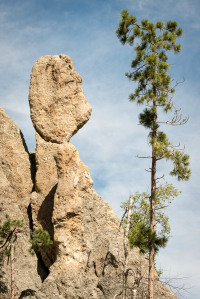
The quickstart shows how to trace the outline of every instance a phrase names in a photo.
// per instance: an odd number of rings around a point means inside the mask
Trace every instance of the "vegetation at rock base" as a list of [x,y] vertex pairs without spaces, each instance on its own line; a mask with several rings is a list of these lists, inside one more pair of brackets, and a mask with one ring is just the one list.
[[[154,268],[157,236],[156,233],[156,196],[157,184],[160,178],[157,175],[157,163],[164,159],[172,161],[173,167],[170,174],[177,177],[180,180],[188,180],[192,171],[189,168],[189,156],[184,153],[184,148],[175,146],[169,141],[167,136],[164,132],[159,130],[161,124],[176,125],[182,125],[187,122],[187,118],[181,118],[180,109],[177,109],[172,100],[175,89],[178,83],[173,84],[173,80],[169,74],[170,65],[168,62],[167,52],[172,51],[176,54],[181,51],[181,45],[177,43],[177,39],[184,33],[175,21],[169,21],[164,24],[162,21],[157,21],[155,24],[144,18],[139,24],[136,17],[129,14],[128,10],[122,10],[120,17],[119,25],[116,31],[117,36],[122,44],[129,44],[131,47],[135,45],[134,49],[135,57],[132,61],[131,66],[133,70],[125,74],[131,81],[137,82],[137,86],[134,92],[130,94],[129,99],[141,105],[146,105],[143,111],[139,116],[139,121],[142,126],[149,130],[148,138],[148,142],[151,147],[151,155],[139,158],[151,158],[151,166],[149,171],[151,175],[151,193],[149,197],[150,217],[149,228],[143,224],[138,229],[146,231],[149,247],[149,264],[148,287],[149,299],[154,299]],[[169,121],[165,121],[162,112],[166,113],[173,112],[173,118]],[[163,239],[163,246],[166,241]],[[140,244],[144,241],[140,239]]]
[[[23,233],[25,231],[24,226],[23,220],[15,220],[17,219],[11,220],[11,219],[9,215],[5,215],[5,220],[2,225],[0,220],[0,258],[3,259],[6,255],[8,258],[8,263],[10,260],[11,270],[11,290],[10,299],[14,299],[15,295],[15,271],[14,267],[15,257],[15,251],[16,243],[18,235]],[[30,239],[31,246],[29,250],[31,254],[33,254],[35,250],[37,252],[41,252],[47,248],[47,247],[53,243],[50,239],[50,237],[49,233],[41,228],[38,229],[34,230],[33,235],[31,241]]]
[[6,215],[6,219],[2,225],[0,219],[0,244],[1,254],[4,256],[9,256],[10,254],[10,248],[11,244],[15,242],[17,238],[17,234],[19,234],[23,229],[23,220],[11,220],[9,215]]

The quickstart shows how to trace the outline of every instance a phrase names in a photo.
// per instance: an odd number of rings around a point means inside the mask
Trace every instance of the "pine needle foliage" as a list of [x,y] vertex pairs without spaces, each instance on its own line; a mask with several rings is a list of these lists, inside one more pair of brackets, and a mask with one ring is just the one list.
[[[139,104],[143,104],[148,106],[139,116],[139,123],[152,131],[157,131],[159,135],[153,139],[152,134],[149,134],[149,143],[155,143],[157,159],[165,158],[173,162],[173,170],[169,173],[174,176],[177,176],[178,180],[188,180],[190,176],[191,172],[189,168],[189,156],[184,153],[184,149],[174,149],[168,139],[162,140],[158,137],[163,133],[158,130],[160,125],[158,120],[155,122],[155,113],[157,116],[157,108],[161,107],[164,112],[174,111],[176,116],[172,124],[176,125],[178,121],[185,123],[186,119],[180,120],[180,117],[177,117],[178,111],[173,104],[172,99],[175,89],[172,85],[172,79],[169,74],[170,65],[168,62],[167,52],[172,51],[176,54],[181,51],[181,45],[177,43],[177,39],[183,34],[183,30],[178,25],[176,21],[169,21],[165,23],[158,21],[155,24],[146,19],[141,20],[139,24],[136,17],[129,14],[127,10],[121,11],[121,18],[116,33],[122,44],[128,44],[131,46],[137,45],[133,48],[135,52],[135,58],[131,64],[132,71],[125,74],[130,80],[138,83],[137,87],[134,92],[130,94],[129,99]],[[155,99],[155,105],[153,105],[153,99]]]
[[24,226],[23,220],[11,220],[10,216],[7,214],[6,213],[5,220],[2,225],[1,221],[2,222],[0,219],[0,243],[1,257],[8,256],[9,256],[10,252],[10,242],[13,237],[13,235],[17,235],[18,233],[22,231],[23,224]]
[[[5,219],[5,220],[2,225],[1,220],[0,221],[0,258],[2,261],[5,256],[9,257],[8,258],[8,263],[10,260],[11,268],[11,294],[10,298],[13,299],[15,298],[15,277],[14,273],[15,253],[16,242],[18,235],[23,233],[25,231],[24,229],[24,225],[23,220],[11,220],[10,216],[6,214]],[[50,237],[49,233],[41,228],[34,230],[33,234],[33,238],[30,240],[31,246],[32,247],[28,250],[33,255],[34,251],[39,252],[46,249],[47,247],[53,243],[50,238]]]
[[[158,253],[159,249],[165,247],[167,243],[170,236],[170,232],[169,217],[162,211],[168,207],[168,206],[181,192],[176,189],[172,184],[166,184],[159,186],[156,191],[156,198],[155,211],[156,209],[155,217],[156,231],[152,232],[150,228],[150,204],[149,202],[150,194],[145,192],[141,193],[137,192],[133,195],[133,211],[131,216],[131,220],[129,234],[129,244],[131,248],[134,246],[139,247],[141,252],[149,255],[149,243],[153,240],[155,244],[155,253]],[[130,203],[128,201],[121,203],[121,208],[126,209]],[[126,225],[126,218],[124,221],[124,225]]]
[[49,233],[45,230],[41,229],[43,228],[37,228],[39,229],[35,229],[33,233],[32,238],[30,241],[31,244],[30,253],[38,252],[40,253],[48,248],[48,246],[53,244],[52,239],[51,241]]
[[5,220],[3,224],[2,225],[0,221],[0,258],[3,259],[6,255],[8,258],[8,262],[10,262],[11,269],[10,273],[11,281],[11,291],[10,298],[13,299],[15,298],[15,277],[14,273],[15,253],[15,247],[17,238],[19,234],[23,232],[23,219],[22,221],[18,220],[11,220],[10,216],[6,214]]
[[[9,255],[10,240],[13,235],[14,234],[18,234],[22,232],[23,232],[23,228],[24,224],[23,220],[11,220],[10,216],[6,214],[6,220],[1,225],[1,219],[0,222],[0,245],[1,253],[3,253],[3,255]],[[32,238],[32,239],[28,241],[32,244],[29,250],[32,254],[35,250],[36,252],[40,252],[43,250],[47,249],[47,247],[53,243],[48,232],[48,231],[41,229],[43,228],[38,228],[33,231]]]
[[[137,229],[138,236],[137,239],[142,248],[146,246],[143,241],[141,233],[143,229],[145,236],[144,240],[148,239],[149,249],[149,264],[148,293],[149,299],[154,299],[154,260],[157,247],[164,245],[167,242],[163,236],[160,240],[155,229],[156,196],[157,182],[160,180],[157,177],[157,162],[163,159],[172,160],[173,166],[170,174],[177,177],[180,180],[188,180],[191,174],[189,167],[189,156],[184,153],[184,149],[173,145],[168,139],[165,133],[160,130],[160,124],[163,123],[171,125],[181,125],[187,123],[187,118],[182,118],[180,111],[175,106],[172,99],[177,83],[173,86],[173,80],[169,74],[170,66],[168,59],[168,52],[180,53],[181,46],[177,41],[179,37],[183,34],[183,30],[178,26],[177,22],[171,20],[165,23],[161,21],[153,23],[146,19],[144,19],[138,22],[136,17],[129,14],[128,10],[122,10],[120,17],[119,25],[116,31],[118,37],[122,44],[129,44],[135,52],[135,56],[131,63],[131,71],[125,74],[130,80],[136,82],[137,86],[134,91],[129,97],[129,100],[141,105],[145,105],[145,109],[139,116],[139,123],[149,130],[148,141],[152,151],[151,160],[152,164],[150,169],[151,175],[151,193],[149,198],[150,210],[150,225],[148,226],[144,223],[140,223]],[[169,121],[160,121],[160,117],[162,110],[164,113],[173,112],[175,116]]]
[[[0,238],[3,239],[7,238],[11,230],[16,227],[21,228],[23,227],[23,220],[11,220],[9,215],[7,213],[5,217],[6,219],[2,225],[1,223],[1,219],[0,222]],[[0,243],[2,243],[2,240],[0,240]]]
[[140,223],[137,224],[134,230],[135,231],[130,231],[129,238],[130,245],[131,247],[135,246],[140,248],[140,252],[145,254],[149,255],[149,245],[153,240],[155,248],[155,253],[157,253],[161,247],[163,248],[167,245],[168,239],[165,235],[161,236],[158,236],[157,233],[152,231],[149,226],[146,226],[145,223],[140,222]]

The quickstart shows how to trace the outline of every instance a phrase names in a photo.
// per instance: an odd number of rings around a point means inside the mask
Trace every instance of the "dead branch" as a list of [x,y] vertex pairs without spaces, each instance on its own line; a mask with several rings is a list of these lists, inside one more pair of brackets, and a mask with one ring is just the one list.
[[121,226],[124,218],[128,210],[128,206],[127,208],[126,206],[125,211],[122,217],[120,223],[119,228],[119,230]]
[[156,180],[159,180],[164,178],[165,177],[164,173],[161,177],[156,178]]
[[[184,293],[192,294],[188,291],[192,288],[191,287],[187,287],[185,283],[183,281],[189,278],[187,277],[180,277],[176,276],[178,277],[163,277],[159,279],[161,283],[167,286],[168,287],[181,298],[183,296],[183,292]],[[177,285],[179,282],[180,280],[181,284],[179,285]]]
[[128,264],[128,235],[130,227],[130,223],[132,210],[133,204],[133,198],[132,194],[129,198],[129,204],[127,218],[127,222],[126,227],[124,233],[124,261],[123,278],[123,284],[122,295],[122,299],[126,299],[127,283],[127,278],[129,269],[127,268]]
[[145,157],[137,155],[136,157],[139,158],[152,158],[152,156],[143,156]]

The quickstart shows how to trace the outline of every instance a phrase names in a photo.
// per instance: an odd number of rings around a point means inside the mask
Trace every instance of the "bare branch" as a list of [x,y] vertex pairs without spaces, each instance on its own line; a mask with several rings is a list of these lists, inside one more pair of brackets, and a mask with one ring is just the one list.
[[[170,205],[165,205],[167,206],[162,206],[158,208],[155,208],[155,210],[158,210],[163,209],[168,207]],[[158,223],[159,223],[159,222],[158,221]]]
[[119,226],[119,230],[121,226],[124,218],[126,214],[128,211],[128,206],[127,208],[126,206],[125,211],[121,219],[120,225]]
[[[191,287],[187,287],[184,282],[184,280],[188,279],[188,277],[161,277],[163,278],[159,279],[161,283],[167,286],[168,287],[181,298],[183,293],[187,292],[185,293],[192,294],[188,291],[192,288]],[[178,282],[181,281],[183,282],[179,285],[177,285],[177,281]]]
[[128,235],[130,228],[131,216],[133,204],[133,197],[134,196],[130,195],[129,200],[128,212],[127,217],[127,222],[126,227],[124,231],[124,262],[123,277],[123,281],[122,298],[125,299],[126,299],[127,283],[128,272],[129,270],[127,266],[128,266]]
[[[184,83],[185,81],[185,79],[184,76],[182,81],[176,81],[176,84],[170,89],[173,89],[179,85],[180,84]],[[173,79],[172,81],[174,81]]]
[[165,177],[164,173],[162,176],[157,178],[156,180],[159,180],[164,178]]
[[134,74],[135,73],[146,65],[148,64],[143,64],[143,65],[137,68],[133,73]]
[[163,160],[161,159],[165,158],[165,155],[162,156],[158,158],[156,158],[156,161]]
[[164,122],[158,121],[158,123],[166,124],[168,125],[177,126],[186,124],[188,122],[189,118],[188,115],[186,118],[182,119],[182,115],[178,115],[180,116],[174,116],[171,121],[168,121]]
[[136,157],[139,158],[151,158],[152,160],[152,156],[143,156],[145,157],[137,155]]
[[174,145],[169,145],[166,147],[170,148],[175,149],[173,148],[178,148],[179,151],[184,151],[185,149],[185,144],[183,148],[180,148],[180,144],[176,146]]

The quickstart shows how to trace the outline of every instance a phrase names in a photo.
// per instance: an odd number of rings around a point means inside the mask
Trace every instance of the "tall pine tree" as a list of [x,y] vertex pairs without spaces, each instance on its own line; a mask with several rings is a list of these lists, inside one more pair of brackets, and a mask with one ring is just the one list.
[[[184,124],[187,120],[182,118],[172,101],[172,96],[175,90],[175,86],[172,86],[172,78],[168,73],[170,66],[168,62],[167,52],[172,51],[175,53],[179,53],[181,49],[180,45],[176,43],[178,37],[182,35],[183,31],[178,26],[177,22],[169,21],[165,24],[160,21],[153,23],[144,18],[139,24],[136,17],[129,14],[127,10],[122,10],[120,17],[119,26],[116,31],[116,33],[122,44],[137,45],[134,47],[135,57],[131,64],[133,71],[125,74],[129,79],[138,83],[137,87],[134,92],[129,97],[130,101],[147,106],[139,116],[140,124],[149,130],[149,142],[151,146],[151,185],[150,208],[150,228],[153,235],[155,232],[155,207],[157,175],[157,162],[163,159],[171,160],[173,163],[173,168],[170,174],[176,176],[180,180],[188,180],[191,172],[189,168],[189,156],[185,154],[183,149],[173,146],[167,137],[165,133],[159,130],[160,123],[162,123],[158,118],[160,115],[160,108],[165,112],[174,111],[174,116],[171,121],[164,122],[168,124],[175,125]],[[149,265],[148,288],[149,299],[154,299],[154,269],[155,247],[153,238],[149,245]]]

